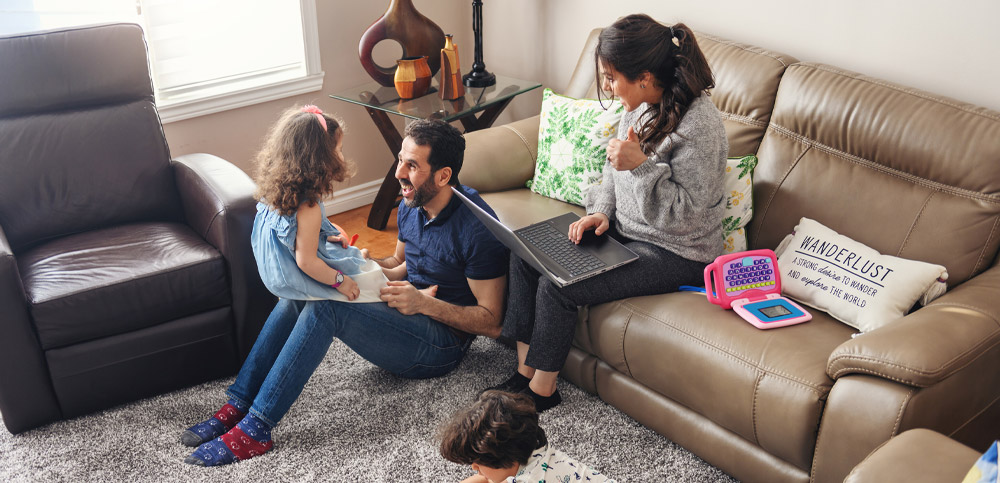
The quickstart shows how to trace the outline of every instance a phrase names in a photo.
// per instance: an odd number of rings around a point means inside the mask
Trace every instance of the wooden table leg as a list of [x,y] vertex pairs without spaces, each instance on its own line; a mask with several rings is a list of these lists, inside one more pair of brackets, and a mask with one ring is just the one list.
[[377,230],[383,230],[386,226],[392,210],[396,205],[396,199],[400,189],[399,183],[395,176],[396,158],[401,149],[402,137],[385,112],[365,107],[369,114],[378,128],[393,156],[393,160],[377,194],[368,217],[367,226]]
[[488,107],[477,117],[470,115],[459,119],[465,128],[465,132],[471,132],[491,127],[499,115],[514,98],[511,97]]

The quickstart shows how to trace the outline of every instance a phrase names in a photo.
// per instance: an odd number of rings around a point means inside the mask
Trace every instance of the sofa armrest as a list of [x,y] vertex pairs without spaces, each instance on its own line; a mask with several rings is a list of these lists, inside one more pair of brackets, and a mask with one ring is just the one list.
[[[993,350],[1000,342],[1000,267],[994,267],[950,291],[930,304],[892,323],[843,343],[833,351],[828,361],[827,373],[835,379],[847,374],[869,374],[917,387],[929,387],[952,375],[982,357],[997,357],[1000,351]],[[1000,359],[993,365],[1000,368]]]
[[181,156],[172,161],[187,223],[201,236],[220,251],[228,265],[232,292],[237,346],[241,359],[246,357],[276,300],[266,289],[260,279],[250,243],[250,238],[256,210],[254,196],[255,184],[244,172],[234,165],[216,156],[200,153]]
[[526,181],[533,177],[537,153],[539,116],[535,116],[503,125],[465,134],[466,148],[463,165],[459,178],[460,182],[481,192],[492,192],[524,187]]
[[26,297],[14,254],[1,226],[0,229],[0,308],[0,363],[0,409],[5,425],[11,433],[17,433],[61,418],[61,413],[52,386],[44,355],[30,319]]
[[980,457],[978,452],[943,435],[927,429],[912,429],[892,438],[874,451],[864,460],[854,468],[844,481],[846,483],[877,483],[891,481],[904,481],[912,483],[926,482],[930,483],[945,482],[960,482]]

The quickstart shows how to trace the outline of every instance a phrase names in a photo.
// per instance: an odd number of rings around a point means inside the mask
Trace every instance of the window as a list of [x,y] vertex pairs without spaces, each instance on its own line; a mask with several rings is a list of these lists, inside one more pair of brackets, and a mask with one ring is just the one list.
[[165,123],[318,90],[322,87],[323,73],[320,68],[314,0],[89,0],[0,0],[0,34],[5,34],[103,22],[126,21],[143,25],[149,52],[149,60],[161,119]]

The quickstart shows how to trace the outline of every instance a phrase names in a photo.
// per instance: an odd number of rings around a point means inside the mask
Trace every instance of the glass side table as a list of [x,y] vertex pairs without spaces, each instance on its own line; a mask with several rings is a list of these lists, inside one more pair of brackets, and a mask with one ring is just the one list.
[[515,96],[540,87],[540,83],[496,75],[496,85],[484,88],[465,87],[465,95],[455,100],[443,100],[439,97],[436,78],[427,94],[418,98],[404,100],[400,99],[394,87],[386,87],[373,82],[332,94],[331,98],[359,105],[365,108],[382,135],[393,157],[387,174],[372,205],[367,224],[371,228],[381,230],[385,228],[392,209],[396,206],[396,200],[400,187],[395,177],[395,158],[401,149],[402,135],[391,122],[389,115],[396,115],[411,119],[438,119],[448,122],[461,121],[466,133],[490,127]]

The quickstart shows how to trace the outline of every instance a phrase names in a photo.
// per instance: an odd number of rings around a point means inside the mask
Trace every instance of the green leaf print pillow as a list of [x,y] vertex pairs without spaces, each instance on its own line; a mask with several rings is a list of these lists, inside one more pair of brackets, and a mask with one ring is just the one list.
[[725,253],[732,253],[748,250],[748,243],[745,228],[752,218],[753,213],[752,190],[752,175],[758,161],[754,154],[741,157],[732,157],[727,159],[724,181],[727,201],[722,222]]
[[618,126],[624,109],[620,102],[604,100],[609,109],[602,108],[598,100],[572,98],[556,94],[550,89],[544,89],[539,128],[538,155],[533,179],[526,184],[534,193],[582,206],[589,188],[601,182],[608,141],[617,137]]

